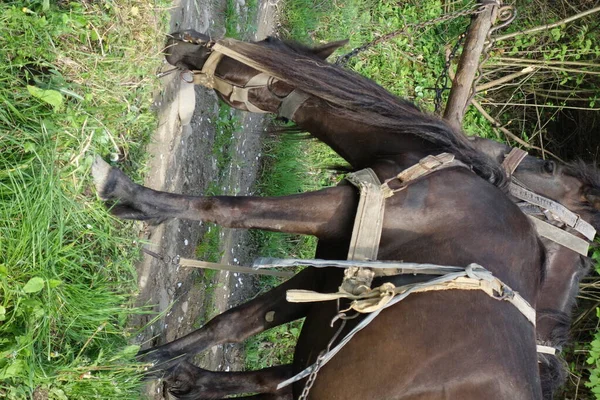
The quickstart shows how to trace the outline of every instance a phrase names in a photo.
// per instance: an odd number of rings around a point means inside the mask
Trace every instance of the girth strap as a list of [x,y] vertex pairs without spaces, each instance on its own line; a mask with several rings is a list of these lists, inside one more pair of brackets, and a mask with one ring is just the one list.
[[377,176],[372,169],[368,168],[350,174],[345,178],[360,190],[360,197],[355,219],[349,251],[347,257],[348,260],[376,260],[378,252],[382,229],[385,200],[383,188]]

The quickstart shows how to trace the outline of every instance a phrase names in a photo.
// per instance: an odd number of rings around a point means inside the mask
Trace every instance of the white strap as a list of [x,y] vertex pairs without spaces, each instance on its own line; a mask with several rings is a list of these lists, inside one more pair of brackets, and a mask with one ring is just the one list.
[[349,251],[347,257],[348,260],[376,260],[378,252],[382,231],[383,217],[385,209],[385,198],[382,186],[375,172],[372,169],[368,168],[349,174],[346,179],[360,189],[360,197],[353,228]]
[[533,216],[528,216],[535,227],[539,235],[553,241],[582,255],[587,257],[589,248],[589,243],[585,240],[582,239],[563,230],[545,222]]
[[554,201],[539,195],[525,188],[511,182],[509,188],[511,195],[517,198],[536,205],[548,210],[563,222],[579,232],[591,241],[593,240],[596,233],[596,231],[592,225],[583,220],[576,214],[572,212],[562,205]]

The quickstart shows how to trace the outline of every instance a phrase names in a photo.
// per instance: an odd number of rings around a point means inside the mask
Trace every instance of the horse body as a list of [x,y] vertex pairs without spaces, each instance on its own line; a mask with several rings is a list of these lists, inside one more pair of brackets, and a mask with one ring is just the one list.
[[[427,156],[450,151],[478,174],[461,167],[448,168],[415,181],[387,200],[378,259],[463,266],[478,262],[535,306],[542,275],[545,254],[530,222],[503,192],[505,182],[501,169],[473,147],[470,142],[436,118],[420,113],[413,105],[394,96],[368,80],[320,61],[324,54],[291,47],[273,40],[257,45],[234,44],[242,54],[259,62],[269,74],[281,78],[269,87],[253,89],[247,95],[265,111],[276,112],[281,103],[281,96],[298,88],[311,95],[294,113],[294,122],[325,142],[356,168],[372,167],[382,182]],[[534,328],[514,306],[477,292],[448,291],[413,295],[383,312],[359,333],[319,372],[310,398],[329,399],[381,399],[459,398],[538,399],[541,395],[537,366]],[[207,220],[231,227],[255,228],[316,235],[320,240],[319,255],[330,258],[345,258],[358,197],[356,190],[348,184],[311,193],[275,199],[185,196],[158,192],[134,184],[119,171],[97,161],[95,177],[101,198],[117,203],[111,212],[125,218],[147,219],[171,217]],[[193,333],[146,355],[161,362],[178,355],[189,355],[215,344],[240,340],[264,329],[306,315],[306,320],[296,351],[294,369],[299,370],[312,363],[333,334],[329,321],[337,313],[333,305],[285,305],[283,288],[275,291],[273,300],[262,299],[243,309],[246,313],[232,311],[228,317],[237,316],[243,328],[237,333],[232,332],[233,319],[217,318],[200,333]],[[289,281],[285,288],[308,288],[334,292],[340,281],[340,271],[330,269],[316,273],[308,271]],[[177,40],[169,62],[191,69],[200,70],[209,52],[185,45],[178,54]],[[242,82],[257,74],[256,70],[226,58],[215,70],[221,77]],[[264,312],[276,307],[275,322],[265,323]],[[202,372],[191,369],[192,379],[199,383]],[[195,34],[196,42],[208,42]],[[197,385],[180,392],[198,389]]]

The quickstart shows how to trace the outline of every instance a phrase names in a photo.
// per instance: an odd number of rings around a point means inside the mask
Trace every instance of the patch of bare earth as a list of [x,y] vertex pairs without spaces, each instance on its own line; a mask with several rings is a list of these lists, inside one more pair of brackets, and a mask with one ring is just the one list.
[[[149,171],[144,185],[157,190],[193,195],[202,195],[210,183],[216,181],[219,173],[212,152],[219,106],[217,97],[212,91],[183,82],[176,73],[163,78],[163,89],[155,101],[159,116],[159,125],[147,150],[150,155]],[[155,314],[138,317],[130,323],[133,330],[147,327],[135,339],[146,348],[166,343],[189,333],[198,327],[206,315],[222,312],[257,294],[251,277],[226,272],[218,273],[213,279],[214,290],[206,290],[202,271],[189,269],[145,255],[137,267],[139,279],[138,305],[152,306],[156,313],[167,312],[148,327]],[[234,134],[232,162],[225,176],[222,194],[250,195],[259,164],[262,135],[267,122],[262,115],[232,111],[238,115],[243,128]],[[155,226],[143,226],[140,238],[148,249],[164,255],[194,258],[196,245],[207,229],[200,221],[170,220]],[[171,30],[192,29],[206,33],[218,39],[224,35],[225,0],[179,0],[172,9]],[[223,263],[249,265],[253,258],[247,232],[222,228],[220,242]],[[210,370],[240,370],[244,364],[239,346],[218,346],[198,358],[198,365]],[[274,30],[275,2],[260,2],[256,36],[249,39],[260,40]],[[147,387],[148,398],[159,399],[168,397],[159,381],[152,381]],[[244,12],[245,2],[239,0],[239,12]]]

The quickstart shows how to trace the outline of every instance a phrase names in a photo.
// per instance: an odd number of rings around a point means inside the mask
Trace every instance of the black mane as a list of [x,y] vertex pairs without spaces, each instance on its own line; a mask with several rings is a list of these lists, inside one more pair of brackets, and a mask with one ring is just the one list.
[[374,82],[355,73],[327,63],[308,52],[306,47],[292,43],[286,43],[272,38],[265,42],[268,46],[237,42],[225,42],[225,46],[232,49],[254,61],[262,70],[302,90],[326,101],[345,119],[367,123],[376,128],[401,135],[413,135],[434,145],[441,152],[452,152],[458,159],[471,166],[474,172],[502,189],[506,188],[507,177],[498,163],[475,149],[461,132],[457,132],[444,121],[438,117],[424,113],[413,104],[392,94]]

